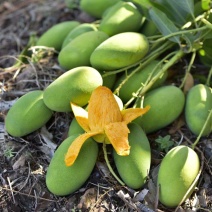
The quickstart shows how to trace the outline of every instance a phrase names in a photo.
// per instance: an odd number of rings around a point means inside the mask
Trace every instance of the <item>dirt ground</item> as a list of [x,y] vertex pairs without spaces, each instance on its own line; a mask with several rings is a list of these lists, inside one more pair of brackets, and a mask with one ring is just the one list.
[[[47,86],[55,79],[62,74],[63,70],[59,66],[54,52],[51,52],[38,62],[29,61],[21,66],[13,66],[18,59],[18,56],[27,45],[31,36],[40,36],[42,33],[55,24],[67,20],[78,20],[82,22],[90,22],[95,20],[76,8],[71,10],[67,8],[63,0],[51,1],[53,0],[8,0],[6,1],[0,0],[0,99],[0,211],[7,212],[18,212],[79,211],[142,211],[146,212],[159,211],[170,212],[175,210],[167,208],[158,202],[158,194],[156,184],[156,180],[158,168],[164,153],[159,151],[154,141],[159,135],[164,136],[170,133],[172,141],[188,145],[197,138],[183,125],[180,129],[176,130],[174,124],[166,128],[148,136],[152,150],[152,165],[147,183],[139,190],[135,191],[125,186],[120,186],[118,182],[114,179],[108,170],[101,150],[99,155],[98,160],[92,174],[80,190],[66,197],[58,197],[49,192],[45,184],[45,174],[53,154],[58,145],[66,138],[68,129],[72,118],[72,114],[66,113],[55,113],[45,127],[27,136],[20,138],[15,138],[7,134],[4,125],[4,119],[9,109],[12,105],[19,97],[32,90],[38,89],[42,90]],[[198,211],[207,212],[212,211],[212,136],[200,140],[197,151],[201,160],[201,175],[194,193],[189,200],[176,209],[180,212]],[[111,154],[111,149],[108,147],[108,154],[112,167],[115,168]],[[196,65],[204,75],[204,67]],[[186,61],[181,61],[181,67]]]

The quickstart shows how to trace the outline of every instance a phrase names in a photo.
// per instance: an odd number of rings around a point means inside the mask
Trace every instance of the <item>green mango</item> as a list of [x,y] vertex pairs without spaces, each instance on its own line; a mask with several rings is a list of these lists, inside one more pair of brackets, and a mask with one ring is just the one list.
[[110,89],[112,89],[116,80],[117,77],[116,74],[112,74],[110,75],[101,77],[103,78],[103,86],[105,86],[109,88]]
[[151,20],[146,20],[142,26],[140,32],[143,34],[148,37],[151,36],[159,35],[161,34],[157,28],[154,22],[150,21]]
[[80,7],[82,11],[84,11],[92,16],[96,18],[101,18],[104,12],[110,7],[116,3],[120,1],[121,0],[81,0],[80,3]]
[[163,128],[167,126],[177,119],[184,109],[185,97],[182,91],[178,87],[171,85],[166,85],[168,86],[164,86],[160,87],[148,92],[147,93],[144,97],[144,101],[142,102],[141,100],[137,102],[137,107],[144,107],[148,105],[150,106],[150,110],[145,114],[142,116],[137,118],[135,121],[137,123],[143,128],[146,133],[150,133],[158,130]]
[[66,37],[63,42],[62,47],[63,48],[75,38],[80,35],[86,32],[93,31],[97,31],[97,29],[95,25],[90,23],[83,23],[73,29]]
[[64,160],[68,149],[71,144],[75,139],[78,135],[77,134],[71,136],[64,140],[61,144],[57,149],[51,161],[47,170],[46,179],[46,184],[49,191],[56,195],[61,196],[65,196],[70,194],[78,190],[86,181],[89,177],[95,165],[98,153],[98,144],[94,140],[90,138],[84,143],[76,160],[72,166],[67,167]]
[[[194,150],[184,145],[180,145],[171,149],[166,155],[163,159],[159,168],[158,177],[157,183],[159,187],[159,199],[161,203],[168,207],[175,207],[179,205],[183,201],[190,197],[195,187],[196,183],[193,186],[192,184],[197,176],[200,168],[200,162],[198,156]],[[186,195],[187,191],[191,186],[191,191]],[[187,196],[183,199],[185,195]]]
[[94,89],[101,85],[102,85],[103,81],[101,76],[99,72],[95,69],[91,67],[86,66],[82,66],[70,70],[66,72],[59,77],[54,81],[44,90],[44,94],[43,98],[46,105],[54,111],[61,112],[67,112],[71,111],[70,101],[80,106],[84,106],[87,104]]
[[107,12],[102,18],[99,26],[99,30],[104,32],[108,34],[110,36],[112,36],[119,33],[126,32],[136,32],[140,29],[142,21],[142,16],[134,4],[130,2],[126,2],[120,1],[114,5],[107,10]]
[[99,46],[104,40],[108,39],[108,35],[106,33],[98,31],[92,31],[81,34],[74,39],[61,50],[59,54],[58,59],[60,66],[67,70],[70,69],[81,66],[90,66],[90,57],[92,53],[98,45]]
[[127,156],[121,156],[116,153],[114,149],[113,153],[114,159],[118,172],[122,179],[126,184],[128,186],[133,189],[138,189],[142,187],[146,181],[150,169],[151,157],[151,153],[149,141],[141,127],[134,123],[132,123],[128,125],[130,131],[128,139],[131,147],[130,150],[130,154]]
[[38,40],[36,44],[36,46],[44,46],[53,48],[58,51],[60,51],[62,47],[63,42],[66,37],[70,31],[71,31],[76,27],[80,25],[80,22],[76,21],[66,21],[57,24],[48,29],[46,32],[44,32]]
[[69,127],[68,133],[68,137],[75,134],[82,134],[86,132],[83,130],[83,129],[78,123],[76,119],[77,118],[73,118]]
[[26,135],[29,134],[45,125],[47,121],[51,118],[52,114],[52,110],[51,110],[44,104],[43,97],[43,91],[37,90],[35,91],[31,91],[19,98],[15,103],[10,109],[8,112],[6,117],[5,122],[6,131],[11,135],[17,137],[21,137]]
[[[189,90],[186,97],[185,112],[185,117],[188,128],[196,135],[198,136],[200,133],[205,122],[209,115],[209,111],[212,110],[212,89],[209,87],[205,85],[201,84],[197,84]],[[206,136],[210,134],[212,131],[212,116],[211,116],[203,132],[202,136]]]
[[[156,61],[152,61],[150,64],[143,68],[138,68],[139,69],[138,71],[123,84],[119,90],[119,96],[122,100],[125,103],[130,100],[133,96],[133,93],[135,93],[147,82],[151,81],[152,78],[160,71],[160,67],[158,67],[155,71],[154,69],[159,62],[159,61],[154,60]],[[155,82],[151,88],[152,89],[156,88],[162,85],[166,79],[168,75],[166,71],[164,74],[162,74],[160,78],[156,81]],[[127,78],[126,73],[124,73],[124,74],[120,76],[118,80],[116,81],[114,90]],[[128,71],[129,74],[133,72],[136,68],[134,68]]]
[[143,58],[148,52],[149,48],[149,44],[147,38],[143,35],[139,33],[133,32],[124,32],[113,36],[109,38],[103,42],[95,49],[91,55],[90,60],[92,66],[97,69],[104,71],[109,71],[119,69],[133,64],[137,62]]

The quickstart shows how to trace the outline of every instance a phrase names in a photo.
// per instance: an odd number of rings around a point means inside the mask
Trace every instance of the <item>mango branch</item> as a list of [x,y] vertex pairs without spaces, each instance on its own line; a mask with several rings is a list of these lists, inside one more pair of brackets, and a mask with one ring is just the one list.
[[[136,69],[129,74],[116,89],[114,92],[114,94],[118,94],[119,91],[123,84],[127,82],[130,78],[131,77],[142,68],[143,68],[149,64],[167,50],[171,48],[173,45],[174,44],[170,42],[166,42],[156,50],[149,54],[145,59],[145,60],[140,61],[137,63],[132,65],[116,71],[116,73],[118,73],[125,70],[125,71],[137,65],[139,65]],[[106,74],[102,76],[107,76],[111,74],[107,73]]]
[[163,62],[167,60],[174,54],[175,54],[175,52],[171,52],[170,54],[165,57],[159,62],[157,64],[153,70],[151,75],[149,75],[149,76],[145,83],[143,83],[141,87],[136,91],[135,92],[133,95],[124,106],[124,108],[127,108],[135,99],[136,97],[138,101],[138,98],[137,98],[144,87],[151,81],[153,74],[159,67],[160,66],[161,66]]
[[203,133],[205,129],[208,124],[208,123],[210,120],[212,116],[212,110],[210,110],[207,118],[201,130],[199,135],[198,136],[196,140],[192,145],[192,149],[194,149],[198,143],[200,139],[201,138]]
[[196,57],[196,52],[195,50],[192,54],[191,59],[187,68],[186,71],[185,75],[181,84],[179,87],[180,88],[182,88],[184,85],[186,81],[188,74],[189,74],[193,64]]
[[211,67],[207,78],[206,85],[210,87],[210,84],[212,76],[212,67]]
[[143,96],[152,86],[155,82],[155,81],[159,79],[159,77],[173,65],[181,58],[186,54],[182,51],[184,50],[179,50],[167,63],[163,66],[156,76],[152,78],[152,79],[142,90],[139,96]]
[[[133,64],[123,68],[117,70],[106,72],[106,73],[102,75],[104,77],[115,74],[125,71],[136,66],[140,65],[140,68],[145,66],[147,65],[153,60],[157,58],[163,53],[167,50],[171,48],[174,44],[175,43],[169,42],[163,42],[163,44],[154,51],[153,52],[151,48],[150,54],[149,54],[143,59]],[[133,70],[132,74],[134,72]]]
[[119,183],[123,186],[126,184],[115,174],[115,173],[112,168],[108,159],[107,153],[106,146],[105,142],[103,142],[103,151],[105,160],[108,168],[110,172]]

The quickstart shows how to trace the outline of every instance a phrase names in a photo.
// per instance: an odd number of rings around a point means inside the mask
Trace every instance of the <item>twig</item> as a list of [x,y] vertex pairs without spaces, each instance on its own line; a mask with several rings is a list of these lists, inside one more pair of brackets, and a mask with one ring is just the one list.
[[209,122],[212,115],[212,111],[211,109],[206,120],[201,130],[199,135],[198,136],[196,140],[192,145],[192,149],[194,149],[199,141],[206,127]]
[[12,186],[10,180],[9,176],[8,178],[7,176],[7,182],[8,180],[10,190],[12,195],[14,205],[16,203],[13,192]]
[[42,200],[53,202],[55,202],[55,200],[52,200],[40,197],[36,197],[33,195],[28,194],[18,191],[11,189],[13,190],[6,188],[2,188],[3,190],[10,191],[14,193],[15,193],[26,196],[39,199]]
[[126,184],[116,175],[111,166],[108,159],[107,155],[106,146],[105,142],[103,142],[103,151],[105,160],[109,170],[116,180],[123,186]]

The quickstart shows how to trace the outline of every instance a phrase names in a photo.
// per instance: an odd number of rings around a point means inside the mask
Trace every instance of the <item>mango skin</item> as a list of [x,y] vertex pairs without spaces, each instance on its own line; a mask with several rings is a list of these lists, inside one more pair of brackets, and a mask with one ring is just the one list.
[[62,47],[63,48],[75,38],[80,35],[86,32],[93,31],[97,31],[97,29],[95,25],[93,24],[87,23],[83,23],[76,27],[72,30],[70,32],[66,37],[63,42]]
[[[168,86],[163,86],[150,91],[144,96],[143,107],[150,105],[150,110],[145,114],[141,117],[138,118],[134,121],[137,123],[143,128],[146,133],[151,133],[163,128],[167,126],[177,119],[178,117],[182,112],[184,108],[185,101],[185,97],[182,91],[178,87],[171,85],[166,85]],[[140,107],[141,101],[137,103],[137,107]]]
[[130,131],[128,139],[131,147],[130,150],[130,154],[127,156],[118,156],[114,149],[113,153],[115,164],[117,168],[118,172],[122,179],[126,184],[128,186],[133,189],[138,189],[142,187],[146,181],[150,169],[151,157],[151,153],[149,141],[141,127],[134,123],[132,123],[128,125]]
[[98,46],[104,41],[108,39],[108,35],[103,32],[97,31],[92,31],[81,34],[74,39],[61,50],[58,56],[58,59],[60,66],[67,70],[70,69],[81,66],[90,66],[90,57],[92,53],[96,48]]
[[86,132],[83,130],[83,129],[78,123],[76,119],[77,118],[73,118],[69,127],[68,133],[68,137],[75,134],[82,134]]
[[83,106],[87,104],[94,89],[101,85],[102,85],[103,81],[101,76],[99,72],[95,69],[91,67],[86,66],[82,66],[70,70],[66,72],[59,77],[48,86],[44,91],[44,102],[48,107],[54,111],[61,112],[67,112],[71,111],[70,102],[71,101],[79,106]]
[[44,104],[43,97],[43,91],[37,90],[35,91],[31,91],[19,98],[16,103],[12,106],[8,112],[6,117],[5,122],[6,131],[11,135],[15,137],[21,137],[31,133],[46,124],[47,121],[51,118],[52,114],[52,110],[51,110]]
[[[199,135],[206,120],[209,114],[209,111],[212,110],[212,90],[211,88],[207,86],[202,84],[198,84],[193,87],[189,90],[186,98],[185,111],[185,117],[188,128],[197,136]],[[208,123],[207,124],[205,129],[203,132],[202,136],[205,136],[209,135],[212,131],[212,116],[211,116]]]
[[102,1],[98,0],[81,0],[80,2],[80,6],[81,10],[82,10],[94,17],[99,18],[101,18],[103,14],[105,11],[106,10],[117,2],[121,1],[119,0],[106,0]]
[[147,53],[149,49],[149,44],[147,38],[143,35],[139,33],[133,32],[125,32],[114,35],[103,42],[95,49],[91,55],[90,60],[92,66],[98,70],[98,69],[104,71],[109,71],[119,69],[133,64],[137,62],[143,58]]
[[114,5],[107,10],[107,13],[103,16],[99,26],[99,30],[104,32],[108,34],[110,36],[112,36],[119,33],[126,32],[137,32],[139,29],[141,25],[142,20],[142,16],[134,4],[129,2],[125,2],[119,1]]
[[[153,72],[153,71],[155,67],[158,63],[160,61],[153,60],[150,64],[143,68],[141,68],[131,77],[123,84],[119,90],[119,96],[122,100],[122,101],[126,103],[128,101],[133,97],[133,93],[135,93],[141,86],[142,88],[142,84],[145,84],[149,77],[150,77],[151,80],[160,70],[160,68],[159,68]],[[151,89],[157,88],[158,87],[162,85],[166,79],[168,75],[166,71],[165,73],[161,75],[161,76],[153,85]],[[126,77],[126,73],[122,74],[124,75],[121,75],[115,84],[114,89],[115,90]],[[129,74],[134,71],[134,69],[138,69],[136,68],[135,68],[131,70],[130,69]]]
[[72,30],[79,25],[80,25],[80,22],[76,21],[66,21],[57,24],[48,29],[48,30],[41,35],[36,44],[38,46],[44,46],[53,48],[58,51],[60,51],[64,40],[70,31]]
[[86,141],[82,147],[78,156],[75,162],[72,166],[68,167],[65,164],[64,158],[67,151],[69,147],[74,140],[79,134],[76,134],[69,137],[63,141],[56,151],[51,161],[47,170],[46,179],[46,184],[49,191],[56,195],[61,196],[65,196],[70,194],[74,192],[80,188],[86,181],[90,175],[95,165],[98,153],[98,146],[96,142],[91,138]]
[[[186,146],[181,145],[176,147],[175,147],[169,151],[163,159],[160,166],[159,170],[157,183],[160,187],[159,192],[159,199],[161,203],[168,207],[176,207],[181,201],[189,188],[192,184],[198,174],[200,167],[200,163],[199,158],[195,151],[190,148]],[[194,184],[192,191],[188,194],[187,199],[191,195],[195,187]]]

